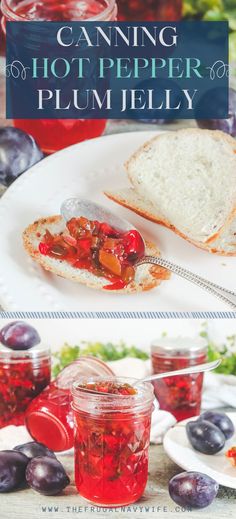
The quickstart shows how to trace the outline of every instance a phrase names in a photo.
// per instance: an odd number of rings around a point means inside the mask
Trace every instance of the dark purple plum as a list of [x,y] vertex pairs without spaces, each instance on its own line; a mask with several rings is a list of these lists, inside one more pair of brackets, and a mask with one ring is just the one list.
[[188,438],[190,442],[194,449],[202,453],[210,455],[216,454],[218,452],[224,447],[225,443],[225,437],[221,430],[215,425],[205,420],[201,420],[197,420],[188,422],[186,426],[186,430]]
[[[198,126],[203,129],[220,130],[236,138],[236,90],[229,88],[229,117],[226,119],[211,119],[207,120],[203,119],[198,119],[197,122]],[[205,97],[200,101],[206,103],[206,106],[214,101],[216,108],[220,107],[222,102],[222,98],[225,94],[225,92],[222,88],[218,88],[211,90],[205,94]]]
[[13,350],[27,350],[38,344],[41,340],[37,330],[30,325],[22,321],[17,321],[9,323],[0,330],[0,342],[9,348]]
[[9,492],[14,490],[25,484],[25,474],[27,465],[29,461],[27,457],[23,453],[9,450],[0,451],[0,493]]
[[206,420],[212,423],[220,429],[224,435],[226,439],[229,439],[234,435],[235,429],[234,425],[231,419],[224,413],[217,412],[213,411],[206,411],[200,415],[199,420]]
[[32,441],[21,445],[15,446],[13,450],[15,451],[22,452],[27,458],[31,460],[33,458],[40,456],[45,456],[49,457],[56,458],[54,452],[41,443],[36,442]]
[[0,127],[0,181],[3,185],[8,186],[20,175],[43,158],[43,153],[36,143],[32,136],[19,129],[12,127]]
[[65,471],[61,463],[55,458],[45,456],[41,456],[32,459],[28,464],[26,471],[26,480],[30,487],[41,494],[46,495],[55,495],[61,492],[70,482],[70,480]]
[[169,482],[169,493],[174,502],[183,507],[188,506],[194,508],[204,508],[210,505],[216,496],[219,488],[219,484],[213,479],[205,474],[197,472],[182,472],[172,478]]

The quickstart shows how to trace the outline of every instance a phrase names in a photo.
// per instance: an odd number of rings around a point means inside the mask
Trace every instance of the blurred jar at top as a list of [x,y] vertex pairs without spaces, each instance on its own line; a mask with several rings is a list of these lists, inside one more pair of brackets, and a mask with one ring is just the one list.
[[[194,373],[192,374],[171,376],[158,380],[153,381],[155,395],[159,403],[160,409],[168,411],[173,414],[178,421],[180,421],[200,414],[203,379],[203,373]],[[207,361],[207,346],[206,341],[202,338],[172,338],[164,337],[154,341],[151,347],[151,352],[153,373],[157,374],[167,372],[169,372],[201,364]]]
[[117,0],[118,10],[118,20],[125,21],[177,21],[181,19],[182,13],[182,0]]

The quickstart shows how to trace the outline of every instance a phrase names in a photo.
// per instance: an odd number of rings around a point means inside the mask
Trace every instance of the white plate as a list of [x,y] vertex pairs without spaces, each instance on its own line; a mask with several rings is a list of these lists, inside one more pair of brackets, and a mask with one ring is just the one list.
[[155,132],[137,132],[108,136],[88,141],[72,146],[43,160],[24,174],[9,188],[0,201],[1,238],[0,255],[0,301],[5,310],[40,311],[166,311],[183,311],[228,310],[227,306],[193,285],[175,276],[169,281],[162,283],[160,287],[150,292],[126,296],[92,290],[86,287],[60,278],[46,272],[29,258],[23,249],[21,235],[25,227],[37,218],[59,213],[61,202],[68,197],[79,195],[101,203],[129,220],[142,232],[145,237],[156,242],[164,256],[187,268],[231,289],[235,273],[235,258],[226,258],[212,255],[189,244],[169,230],[148,221],[121,207],[109,200],[103,195],[103,191],[128,186],[123,163],[137,147],[153,136]]
[[[224,449],[215,455],[206,455],[194,450],[188,440],[186,432],[185,425],[189,420],[186,420],[177,424],[166,433],[163,444],[165,451],[172,460],[183,469],[189,471],[196,471],[204,473],[216,480],[221,485],[231,488],[236,489],[236,467],[232,466],[229,459],[225,455],[226,451],[232,446],[236,446],[236,434],[226,442]],[[236,430],[236,413],[227,413],[233,422]]]

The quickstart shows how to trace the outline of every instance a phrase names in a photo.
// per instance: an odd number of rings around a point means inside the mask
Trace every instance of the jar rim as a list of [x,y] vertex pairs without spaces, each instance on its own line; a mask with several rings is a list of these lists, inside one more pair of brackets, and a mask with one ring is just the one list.
[[36,346],[27,350],[13,350],[7,347],[0,343],[0,362],[5,361],[9,363],[26,362],[33,360],[42,360],[46,359],[51,358],[51,352],[50,348],[42,344],[43,345]]
[[128,377],[83,377],[73,383],[71,391],[73,399],[72,406],[74,410],[85,411],[92,413],[90,414],[108,413],[117,412],[117,410],[122,413],[128,413],[132,410],[136,412],[152,407],[154,399],[154,390],[153,385],[149,382],[140,382],[138,386],[139,388],[136,394],[132,395],[115,394],[111,393],[93,392],[85,388],[81,388],[80,385],[84,383],[95,382],[109,382],[128,383],[132,385],[139,382],[139,379]]
[[207,341],[202,337],[191,338],[185,337],[161,337],[161,338],[154,340],[151,345],[151,353],[158,354],[161,356],[165,356],[169,355],[174,356],[185,356],[192,357],[197,355],[201,353],[205,353],[207,350]]
[[[13,8],[9,5],[9,1],[7,0],[1,0],[0,5],[2,12],[5,17],[10,18],[10,21],[36,21],[38,20],[33,20],[24,16],[17,14],[16,13]],[[116,0],[106,0],[107,2],[107,7],[104,8],[100,13],[95,16],[93,16],[81,21],[92,21],[103,21],[112,13],[115,8],[116,4]],[[76,21],[80,21],[81,20],[74,20]]]

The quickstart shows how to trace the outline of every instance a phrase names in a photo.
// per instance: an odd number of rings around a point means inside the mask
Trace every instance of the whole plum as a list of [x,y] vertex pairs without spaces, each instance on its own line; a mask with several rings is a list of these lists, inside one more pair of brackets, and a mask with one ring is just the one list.
[[220,429],[224,435],[226,439],[229,439],[234,435],[235,429],[234,425],[231,419],[224,413],[212,411],[206,411],[200,415],[199,420],[206,420],[212,423]]
[[224,447],[225,443],[225,437],[221,430],[217,426],[212,423],[205,420],[197,420],[195,421],[191,421],[187,423],[186,428],[187,435],[190,442],[194,449],[205,454],[215,454],[220,451]]
[[178,505],[183,506],[189,506],[193,508],[204,508],[210,505],[216,496],[219,488],[219,484],[213,479],[207,475],[202,473],[196,472],[182,472],[172,478],[169,482],[169,492],[170,496]]
[[40,337],[36,329],[30,325],[22,321],[17,321],[9,323],[0,330],[0,342],[9,348],[13,350],[27,350],[40,343]]
[[0,181],[3,185],[8,186],[20,175],[43,158],[43,153],[36,143],[32,136],[19,129],[12,127],[0,127]]
[[[236,90],[230,88],[228,94],[229,98],[229,103],[228,118],[210,119],[197,119],[197,124],[201,129],[220,130],[236,138]],[[201,102],[206,103],[206,111],[209,104],[215,103],[215,109],[217,113],[218,107],[220,107],[225,98],[225,90],[221,88],[216,88],[206,93]]]
[[0,451],[0,493],[8,492],[12,491],[18,488],[25,483],[25,474],[27,465],[29,461],[27,457],[23,453],[9,450]]
[[49,457],[56,458],[56,457],[53,451],[49,449],[43,444],[38,442],[32,441],[21,445],[15,446],[13,450],[19,452],[23,453],[29,459],[31,459],[40,456],[45,456]]
[[28,464],[26,471],[26,480],[30,487],[41,494],[46,495],[55,495],[61,492],[70,482],[70,480],[65,471],[61,463],[55,458],[45,456],[41,456],[32,459]]

